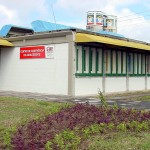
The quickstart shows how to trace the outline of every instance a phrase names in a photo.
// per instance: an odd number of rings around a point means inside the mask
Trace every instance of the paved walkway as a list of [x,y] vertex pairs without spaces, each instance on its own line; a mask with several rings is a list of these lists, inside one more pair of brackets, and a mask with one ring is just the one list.
[[[38,93],[22,92],[4,91],[0,91],[0,96],[12,96],[22,98],[34,99],[47,101],[64,102],[84,103],[87,103],[95,105],[101,105],[101,103],[99,99],[93,96],[94,97],[75,97],[75,98],[70,96],[58,95],[53,95]],[[112,98],[108,96],[107,101],[109,105],[114,105],[116,102],[119,107],[135,108],[138,109],[145,109],[150,110],[150,101],[136,101],[136,97],[146,96],[150,96],[150,93],[143,93],[141,94],[132,94],[124,96],[115,96]],[[129,100],[132,98],[134,98],[134,100]]]

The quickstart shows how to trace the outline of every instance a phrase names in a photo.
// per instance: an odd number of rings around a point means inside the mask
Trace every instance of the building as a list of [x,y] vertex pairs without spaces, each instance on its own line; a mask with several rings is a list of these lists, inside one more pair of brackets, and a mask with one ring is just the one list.
[[[9,42],[5,45],[0,41],[0,90],[7,91],[34,92],[52,94],[59,94],[76,96],[81,95],[86,95],[97,94],[98,89],[106,93],[115,92],[138,91],[141,90],[150,90],[150,44],[145,42],[138,41],[115,35],[104,34],[68,27],[65,28],[58,25],[59,28],[51,30],[47,28],[41,32],[33,32],[28,30],[29,33],[24,33],[17,35],[15,33],[16,28],[11,27],[5,34],[5,38],[0,40]],[[43,22],[44,26],[48,23]],[[15,34],[9,34],[10,31]],[[38,27],[41,22],[38,22]]]

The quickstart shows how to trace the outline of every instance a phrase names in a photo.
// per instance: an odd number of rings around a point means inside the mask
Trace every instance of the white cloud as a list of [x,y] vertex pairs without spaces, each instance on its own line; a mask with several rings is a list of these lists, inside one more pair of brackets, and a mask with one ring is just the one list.
[[[42,19],[46,20],[49,16],[49,12],[45,3],[45,0],[32,0],[28,1],[22,0],[16,0],[12,1],[8,0],[2,1],[0,0],[0,8],[1,14],[0,12],[0,17],[3,21],[0,26],[1,27],[6,24],[14,24],[24,26],[29,26],[31,22],[37,19]],[[3,23],[5,24],[2,24]]]
[[150,27],[149,29],[150,24],[150,20],[146,19],[141,15],[143,14],[137,14],[132,12],[128,9],[123,9],[120,13],[118,17],[118,32],[126,36],[127,37],[139,40],[144,41],[150,42],[150,36],[146,33],[149,33],[150,31]]
[[[95,1],[89,0],[64,0],[58,0],[56,4],[57,8],[59,8],[68,12],[69,13],[68,17],[71,13],[72,16],[76,15],[81,16],[78,18],[80,19],[75,22],[69,22],[69,26],[70,25],[78,27],[82,27],[85,26],[86,22],[86,12],[92,10],[99,10],[107,13],[108,14],[116,15],[118,18],[118,33],[125,35],[127,37],[144,41],[146,41],[150,42],[150,35],[146,34],[150,32],[149,25],[150,27],[150,21],[146,20],[142,15],[144,14],[137,14],[133,12],[129,9],[129,7],[131,4],[133,8],[136,4],[142,5],[143,1],[141,0],[120,0],[122,1],[114,0],[93,0]],[[149,0],[145,0],[145,3],[149,4],[148,3]],[[150,9],[150,7],[148,8],[148,4],[146,10],[147,9]],[[122,21],[121,23],[121,20],[125,20],[127,21]],[[135,18],[140,18],[138,19],[133,19]],[[122,17],[124,18],[119,18]],[[129,19],[131,20],[126,20]]]
[[83,1],[79,0],[58,0],[56,4],[56,6],[66,10],[69,11],[71,12],[69,13],[76,11],[77,14],[81,12],[83,12],[93,10],[99,10],[110,13],[114,12],[114,10],[116,7],[121,5],[122,6],[127,4],[131,4],[130,5],[137,2],[139,0],[120,0],[122,1],[114,0],[93,0],[95,1],[91,0],[81,0]]
[[6,24],[12,24],[14,21],[14,19],[17,24],[18,22],[18,16],[16,11],[12,9],[8,9],[8,8],[0,4],[0,13],[1,11],[0,16],[0,20],[3,20],[1,22],[1,26],[0,27],[1,27]]
[[[118,17],[118,33],[123,34],[128,37],[137,39],[141,40],[150,41],[150,37],[149,32],[150,21],[149,21],[143,17],[142,19],[142,15],[143,14],[135,14],[135,13],[131,11],[130,6],[134,7],[135,4],[144,5],[145,9],[150,9],[150,7],[149,0],[142,1],[142,0],[107,0],[37,0],[32,0],[28,1],[24,0],[12,0],[14,1],[6,0],[0,0],[0,18],[2,21],[1,20],[0,29],[3,25],[8,24],[14,24],[20,26],[30,26],[30,23],[35,20],[42,19],[40,20],[50,21],[54,22],[54,21],[52,13],[51,3],[53,3],[53,5],[54,11],[56,15],[56,19],[57,23],[60,23],[81,28],[85,28],[86,24],[86,12],[92,10],[97,10],[105,12],[108,14],[117,15]],[[119,20],[123,20],[127,19],[127,16],[132,15],[130,14],[134,15],[129,17],[129,19],[139,17],[141,17],[140,19],[134,19],[126,21],[119,22]],[[122,17],[125,16],[125,18],[119,18]]]
[[5,17],[10,19],[13,18],[14,14],[15,16],[15,11],[12,10],[8,10],[5,6],[1,5],[0,4],[0,9],[1,15]]

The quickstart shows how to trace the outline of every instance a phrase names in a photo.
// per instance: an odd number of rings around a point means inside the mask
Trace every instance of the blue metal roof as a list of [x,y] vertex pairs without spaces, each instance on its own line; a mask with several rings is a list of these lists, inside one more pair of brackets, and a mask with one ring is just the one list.
[[[71,29],[79,29],[74,27],[73,27],[60,24],[57,24],[53,23],[40,20],[35,20],[37,21],[34,21],[31,23],[32,27],[32,29],[30,28],[22,27],[18,27],[19,28],[34,30],[34,32],[39,32],[52,31],[56,30]],[[18,26],[9,25],[5,25],[5,27],[4,25],[0,31],[0,36],[4,37],[7,36],[7,35],[11,29],[12,27],[16,27],[17,29],[17,27]],[[98,33],[104,35],[113,36],[117,37],[124,38],[124,36],[120,34],[106,31],[95,31],[97,32],[88,30],[87,31]],[[86,31],[85,29],[81,29],[81,30],[85,30]]]
[[[71,29],[78,29],[78,28],[73,27],[60,24],[57,24],[53,23],[40,20],[36,20],[37,21],[33,21],[31,24],[34,31],[37,32],[52,31],[56,30]],[[109,35],[113,36],[120,37],[124,38],[124,36],[120,34],[106,31],[97,31],[95,32],[101,34],[105,35]],[[85,29],[81,29],[81,30],[85,30],[86,31]],[[87,30],[91,32],[93,31]]]
[[104,31],[99,31],[95,33],[98,33],[106,35],[110,35],[118,37],[125,38],[125,36],[124,35],[112,32]]
[[6,36],[12,27],[12,25],[5,25],[5,27],[4,25],[0,31],[0,36],[4,37],[5,36]]
[[17,29],[28,30],[32,30],[34,33],[33,29],[25,27],[16,26],[12,25],[5,25],[5,27],[4,25],[0,31],[0,36],[2,37],[6,37],[12,28],[17,28],[15,29],[19,28]]
[[34,31],[37,32],[51,31],[56,30],[70,29],[74,28],[74,27],[62,25],[61,24],[57,24],[53,23],[40,20],[35,20],[37,21],[33,21],[31,24]]

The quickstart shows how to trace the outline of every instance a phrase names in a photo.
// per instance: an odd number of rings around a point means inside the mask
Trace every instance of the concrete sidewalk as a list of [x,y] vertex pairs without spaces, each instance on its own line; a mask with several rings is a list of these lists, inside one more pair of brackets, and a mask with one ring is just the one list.
[[[0,96],[11,97],[9,96],[15,97],[31,99],[42,100],[46,101],[61,102],[65,102],[82,103],[87,103],[95,105],[101,105],[101,103],[99,99],[95,96],[89,97],[90,96],[78,97],[74,97],[62,95],[52,95],[40,93],[21,92],[5,91],[0,91]],[[121,95],[117,94],[112,96],[113,95],[106,95],[107,101],[109,106],[110,105],[114,105],[115,103],[120,107],[134,108],[139,109],[143,109],[150,110],[150,100],[148,101],[142,101],[136,100],[137,97],[148,96],[150,96],[150,92],[146,92],[148,93],[140,93],[136,94],[134,93]],[[134,98],[134,100],[131,100],[131,98]]]

